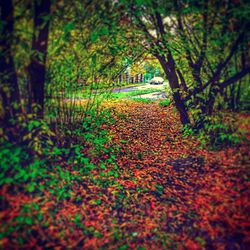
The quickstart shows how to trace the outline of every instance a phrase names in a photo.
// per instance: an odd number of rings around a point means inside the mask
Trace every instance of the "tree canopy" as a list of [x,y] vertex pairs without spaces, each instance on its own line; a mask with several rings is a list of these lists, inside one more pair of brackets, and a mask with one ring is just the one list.
[[246,0],[93,0],[74,1],[53,0],[0,0],[0,224],[0,249],[138,249],[247,249],[249,242],[247,215],[249,210],[249,188],[250,98],[250,49],[250,3]]

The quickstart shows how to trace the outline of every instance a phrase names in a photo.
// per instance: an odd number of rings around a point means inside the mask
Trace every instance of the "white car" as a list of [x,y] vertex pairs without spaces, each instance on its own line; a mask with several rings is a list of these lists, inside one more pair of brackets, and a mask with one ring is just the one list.
[[151,84],[163,84],[164,83],[164,79],[160,77],[154,77],[148,82]]

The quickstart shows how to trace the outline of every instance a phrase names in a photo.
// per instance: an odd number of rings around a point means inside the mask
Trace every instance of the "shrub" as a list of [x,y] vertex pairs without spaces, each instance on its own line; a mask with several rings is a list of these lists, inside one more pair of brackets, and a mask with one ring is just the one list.
[[224,147],[228,147],[239,144],[241,140],[245,138],[243,131],[238,130],[233,119],[228,119],[226,122],[222,115],[216,115],[218,116],[210,117],[206,118],[206,122],[203,129],[199,132],[199,139],[202,145],[204,146],[208,144],[212,149],[221,149]]
[[189,136],[191,136],[195,134],[195,131],[193,130],[191,125],[188,124],[184,126],[181,130],[182,136],[185,138]]
[[171,100],[167,99],[161,101],[160,100],[159,105],[163,107],[167,107],[171,104]]

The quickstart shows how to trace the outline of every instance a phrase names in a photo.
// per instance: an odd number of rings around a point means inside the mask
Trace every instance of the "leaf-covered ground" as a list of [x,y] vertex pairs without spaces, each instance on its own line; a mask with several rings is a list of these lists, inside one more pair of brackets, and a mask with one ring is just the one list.
[[[92,163],[100,167],[91,169],[91,175],[82,175],[69,164],[58,161],[59,166],[69,170],[69,174],[78,176],[78,180],[73,180],[70,195],[67,199],[59,199],[45,188],[40,194],[9,190],[8,184],[1,189],[2,203],[0,215],[2,227],[0,247],[6,249],[139,249],[247,249],[250,243],[249,198],[249,144],[249,134],[247,134],[248,141],[239,146],[218,151],[212,151],[201,149],[197,139],[189,137],[184,138],[180,132],[181,125],[177,115],[172,106],[164,108],[155,103],[146,104],[129,101],[119,102],[108,106],[113,106],[116,111],[115,122],[111,125],[103,125],[103,129],[111,132],[112,140],[106,147],[115,145],[116,149],[112,155],[113,160],[105,153],[93,159]],[[240,123],[246,131],[250,131],[249,123]],[[83,149],[81,154],[91,154],[91,149]],[[109,160],[112,164],[100,164],[103,158]],[[58,182],[58,186],[63,184]]]

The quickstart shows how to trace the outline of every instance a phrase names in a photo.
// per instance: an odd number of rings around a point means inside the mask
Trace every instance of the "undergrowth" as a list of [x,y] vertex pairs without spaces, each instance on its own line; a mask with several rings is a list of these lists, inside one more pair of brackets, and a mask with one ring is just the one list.
[[163,100],[162,99],[159,103],[159,105],[163,107],[167,107],[171,104],[171,100],[167,99]]
[[241,141],[246,139],[245,132],[238,128],[236,124],[236,120],[232,117],[223,115],[219,113],[219,114],[206,118],[204,125],[202,129],[198,130],[193,129],[191,125],[184,126],[181,130],[183,137],[192,136],[197,135],[202,147],[208,147],[213,150],[221,150],[221,149],[237,145],[241,143]]
[[152,103],[152,100],[149,98],[144,98],[136,97],[138,98],[133,98],[133,101],[139,102],[143,103],[148,104]]
[[159,92],[159,89],[155,88],[148,88],[150,89],[135,90],[131,90],[127,92],[122,92],[112,93],[111,97],[115,99],[124,98],[128,98],[130,97],[142,95],[156,92]]
[[[79,124],[77,124],[74,130],[67,134],[68,139],[61,134],[57,136],[57,140],[54,138],[50,138],[50,143],[43,143],[44,133],[39,131],[50,131],[47,124],[34,120],[30,120],[26,125],[23,142],[27,139],[27,143],[14,144],[6,141],[1,143],[0,148],[0,188],[5,187],[5,192],[12,194],[21,192],[20,193],[34,197],[43,197],[45,193],[49,193],[58,202],[65,200],[71,199],[75,202],[80,202],[81,197],[71,197],[72,189],[77,185],[83,185],[83,179],[85,175],[89,181],[100,186],[114,185],[115,179],[119,177],[118,168],[115,162],[117,152],[120,148],[110,143],[111,138],[108,132],[103,126],[114,122],[112,115],[110,110],[106,109],[98,114],[94,111],[89,112],[85,119]],[[0,240],[8,236],[14,231],[20,232],[26,230],[27,226],[30,226],[42,220],[45,224],[50,222],[43,218],[43,213],[39,212],[39,207],[34,207],[27,203],[23,207],[16,221],[12,221],[5,224],[0,232]],[[8,208],[8,201],[1,194],[0,199],[2,209]],[[36,211],[32,216],[26,214],[29,209]],[[62,143],[60,140],[70,141],[70,143]],[[20,238],[21,246],[24,240]],[[34,147],[32,141],[36,143]],[[46,137],[48,140],[50,134]],[[64,133],[61,129],[60,133]]]

